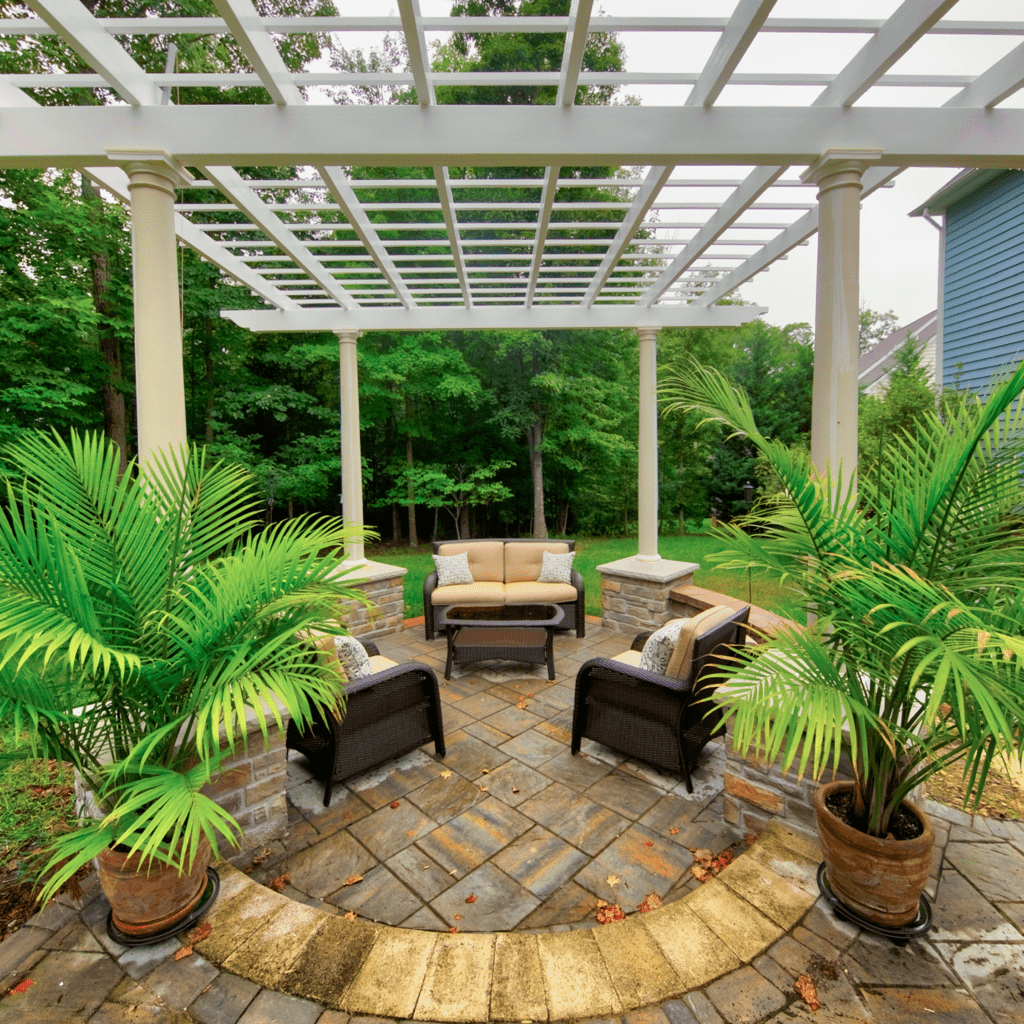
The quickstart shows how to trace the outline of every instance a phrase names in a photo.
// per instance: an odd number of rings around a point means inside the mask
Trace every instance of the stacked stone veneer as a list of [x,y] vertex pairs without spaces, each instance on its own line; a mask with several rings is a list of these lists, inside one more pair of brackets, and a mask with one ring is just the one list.
[[[235,818],[243,832],[241,850],[248,850],[262,845],[286,831],[288,820],[286,796],[286,760],[285,735],[269,712],[265,718],[268,736],[266,743],[256,718],[251,716],[247,724],[246,744],[223,762],[221,771],[201,790]],[[282,715],[282,723],[287,726],[287,715]],[[223,849],[222,855],[231,851]]]
[[635,556],[598,566],[597,571],[601,574],[602,627],[631,637],[642,631],[655,629],[680,614],[672,607],[671,594],[673,589],[692,582],[693,574],[700,565],[663,559],[648,561]]
[[[801,779],[795,769],[782,773],[777,760],[769,765],[752,747],[743,757],[734,746],[731,723],[726,738],[726,768],[723,776],[725,820],[747,833],[759,833],[774,817],[782,818],[788,825],[815,832],[814,795],[819,783],[806,776]],[[829,769],[823,777],[823,781],[852,781],[853,776],[848,758],[843,754],[835,776]]]
[[370,602],[370,608],[355,602],[344,602],[342,608],[342,620],[352,635],[365,639],[371,639],[403,631],[404,620],[403,578],[408,571],[404,568],[373,562],[368,562],[355,567],[349,574],[354,581],[353,586],[364,594]]

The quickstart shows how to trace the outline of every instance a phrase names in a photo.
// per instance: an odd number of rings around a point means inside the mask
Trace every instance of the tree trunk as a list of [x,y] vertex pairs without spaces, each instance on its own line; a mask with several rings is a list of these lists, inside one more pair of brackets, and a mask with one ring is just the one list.
[[529,440],[530,459],[533,488],[533,537],[537,539],[547,539],[549,535],[547,529],[544,502],[544,484],[542,446],[543,438],[543,424],[541,419],[538,415],[531,425],[528,436]]
[[[89,252],[93,304],[99,316],[98,331],[98,344],[101,357],[106,367],[102,390],[104,432],[109,439],[118,445],[120,452],[119,472],[123,473],[127,464],[127,419],[123,389],[124,375],[120,342],[111,324],[115,309],[110,294],[110,255],[106,250]],[[101,221],[103,214],[101,196],[84,173],[81,179],[81,194],[94,221]]]
[[565,536],[567,532],[567,526],[570,509],[570,505],[568,499],[562,503],[558,529],[560,535]]
[[[407,506],[408,516],[408,545],[414,549],[419,543],[416,525],[416,504],[414,500],[414,486],[410,477],[407,490],[408,502]],[[408,433],[406,448],[406,463],[410,470],[414,463],[412,436]],[[406,402],[407,418],[410,404],[408,398]]]
[[457,530],[460,539],[468,539],[471,535],[469,515],[469,505],[465,504],[459,511]]
[[400,543],[402,539],[402,532],[399,511],[399,506],[396,504],[392,504],[392,540],[396,545]]

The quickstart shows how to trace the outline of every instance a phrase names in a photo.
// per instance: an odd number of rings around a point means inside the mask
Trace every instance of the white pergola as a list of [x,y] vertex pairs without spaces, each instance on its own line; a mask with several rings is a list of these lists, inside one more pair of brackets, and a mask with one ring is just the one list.
[[[29,50],[39,36],[58,34],[90,71],[0,76],[0,167],[71,167],[132,207],[140,455],[186,439],[175,236],[264,299],[266,309],[224,314],[253,331],[332,330],[340,340],[343,498],[346,517],[362,521],[355,341],[364,330],[621,327],[638,329],[641,341],[640,558],[657,559],[656,336],[665,326],[738,325],[765,310],[714,303],[818,232],[818,261],[812,455],[818,467],[856,466],[860,201],[909,167],[1020,167],[1024,150],[1024,111],[1004,104],[1024,83],[1024,6],[1017,21],[957,19],[957,0],[892,0],[887,18],[785,17],[786,0],[734,0],[725,16],[681,17],[671,1],[660,17],[608,17],[596,13],[594,0],[573,0],[567,17],[426,18],[418,0],[397,0],[397,16],[357,16],[345,1],[337,18],[260,17],[251,0],[214,0],[219,17],[96,19],[76,0],[24,0],[26,16],[0,22],[0,32]],[[430,68],[428,35],[520,32],[554,33],[565,41],[559,71],[439,74]],[[401,33],[409,53],[409,69],[389,75],[287,70],[276,41],[286,34]],[[141,68],[119,42],[134,35],[233,35],[251,68],[233,74],[207,74],[173,66],[158,74]],[[654,36],[670,71],[583,72],[585,39],[593,31]],[[851,57],[827,73],[797,74],[787,65],[764,70],[769,42],[781,34],[812,50],[824,36],[855,40]],[[436,86],[458,84],[554,87],[557,101],[549,106],[439,106]],[[948,38],[992,44],[1000,55],[970,74],[906,70]],[[579,86],[684,86],[676,106],[577,106]],[[345,105],[323,102],[322,86],[414,85],[420,105]],[[189,88],[263,85],[272,102],[262,106],[188,105]],[[25,89],[107,90],[105,106],[40,106]],[[429,168],[422,179],[352,179],[352,168]],[[236,167],[299,166],[301,175],[287,180],[250,179]],[[567,190],[582,183],[614,189],[615,202],[579,202]],[[594,166],[634,168],[620,177],[581,180],[566,169]],[[528,168],[521,178],[473,178],[464,168]],[[186,183],[209,201],[180,203],[175,194]],[[429,200],[380,199],[412,187]],[[766,107],[758,99],[770,88],[784,100]],[[899,89],[914,97],[914,106],[891,101]],[[495,198],[467,200],[470,188]],[[580,211],[600,217],[581,226]]]

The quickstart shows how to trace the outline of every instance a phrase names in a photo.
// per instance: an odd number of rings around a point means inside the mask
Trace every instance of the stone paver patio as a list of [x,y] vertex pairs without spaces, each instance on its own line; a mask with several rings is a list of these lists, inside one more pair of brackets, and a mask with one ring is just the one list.
[[[836,920],[814,889],[815,842],[796,830],[774,826],[748,848],[721,818],[721,749],[710,746],[692,799],[677,780],[591,745],[584,760],[567,755],[573,677],[586,658],[621,651],[627,643],[589,623],[587,640],[558,637],[555,684],[527,666],[480,665],[441,685],[449,755],[438,762],[429,747],[337,789],[329,809],[303,758],[293,755],[289,770],[290,827],[248,876],[224,863],[222,896],[208,917],[213,929],[190,956],[175,960],[181,941],[127,951],[105,935],[106,904],[91,878],[83,903],[57,902],[0,945],[0,1022],[202,1022],[206,1024],[371,1024],[376,1021],[621,1019],[624,1024],[712,1024],[769,1021],[891,1021],[1024,1022],[1024,824],[982,819],[930,804],[947,838],[935,906],[935,927],[927,937],[900,948]],[[413,627],[380,643],[383,654],[443,666],[443,642],[425,643]],[[718,878],[701,886],[689,870],[695,847],[740,854]],[[596,900],[616,901],[631,916],[621,924],[595,925]],[[812,977],[823,1008],[813,1014],[795,986],[801,975]],[[652,891],[667,905],[644,915],[634,909]],[[290,876],[281,895],[257,883]]]

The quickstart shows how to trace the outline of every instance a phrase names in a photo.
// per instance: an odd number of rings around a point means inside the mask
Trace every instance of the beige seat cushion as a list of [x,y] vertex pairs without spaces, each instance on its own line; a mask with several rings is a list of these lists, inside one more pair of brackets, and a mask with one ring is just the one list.
[[505,603],[509,605],[518,605],[544,603],[561,603],[575,601],[578,595],[575,588],[566,584],[542,584],[534,582],[514,582],[506,585],[505,590]]
[[718,605],[704,611],[688,620],[680,631],[676,644],[665,673],[667,677],[687,680],[691,674],[693,661],[693,652],[696,640],[734,614],[735,609],[724,605]]
[[398,663],[382,655],[369,656],[370,669],[372,674],[379,672],[392,667],[395,667]]
[[642,651],[627,650],[613,657],[611,660],[617,661],[633,667],[640,667],[640,663],[642,656]]
[[502,541],[456,542],[441,544],[438,554],[448,556],[459,554],[463,552],[467,553],[469,565],[474,581],[504,583],[504,561],[503,550],[505,546]]
[[569,552],[568,543],[553,541],[507,543],[504,546],[504,580],[507,584],[536,581],[540,575],[543,554],[545,550],[553,554],[563,554]]
[[453,605],[482,606],[505,604],[505,585],[500,582],[476,582],[472,584],[460,584],[435,588],[431,595],[431,603],[436,606]]

